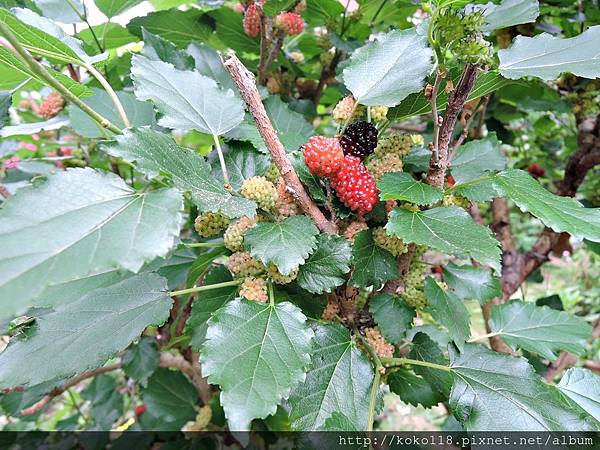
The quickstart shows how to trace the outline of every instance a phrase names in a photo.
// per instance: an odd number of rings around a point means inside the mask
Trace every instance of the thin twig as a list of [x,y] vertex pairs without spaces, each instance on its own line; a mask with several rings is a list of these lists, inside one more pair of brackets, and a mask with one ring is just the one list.
[[183,290],[173,291],[168,294],[172,297],[200,292],[227,287],[237,286],[244,280],[240,279],[234,280],[220,283],[218,283],[209,285],[197,286]]
[[436,70],[436,77],[431,92],[431,96],[429,100],[431,105],[432,110],[433,128],[432,147],[433,159],[435,162],[439,161],[439,140],[440,122],[441,118],[439,115],[437,105],[437,98],[439,90],[440,85],[442,81],[446,76],[445,72],[441,72],[440,70]]
[[33,405],[21,411],[21,415],[26,416],[35,414],[41,410],[51,401],[56,397],[61,395],[70,388],[89,378],[92,378],[101,374],[119,369],[121,366],[121,362],[105,366],[92,370],[84,372],[72,378],[60,387],[56,388]]
[[439,188],[443,188],[448,164],[448,150],[450,141],[453,135],[458,115],[463,108],[469,94],[473,89],[479,68],[476,64],[468,64],[465,68],[460,80],[454,91],[450,95],[442,123],[439,132],[437,151],[438,159],[431,157],[427,179],[428,184]]
[[97,80],[102,86],[109,96],[119,115],[124,124],[125,128],[130,128],[131,124],[124,108],[121,102],[116,93],[110,84],[99,71],[94,68],[92,64],[85,64],[84,66]]
[[235,82],[243,98],[272,157],[273,161],[277,167],[288,188],[306,214],[313,218],[317,227],[322,231],[332,234],[337,233],[337,225],[326,218],[323,213],[310,198],[288,158],[284,148],[277,135],[263,105],[260,94],[257,89],[254,75],[245,67],[233,52],[229,52],[223,63]]
[[27,64],[29,68],[50,86],[60,93],[64,97],[76,105],[87,114],[101,126],[111,131],[116,134],[121,134],[122,130],[111,122],[106,118],[99,114],[71,92],[57,80],[53,77],[43,65],[36,61],[22,45],[17,37],[8,26],[0,21],[0,32],[13,47],[23,61]]
[[[33,405],[21,411],[21,415],[25,416],[32,415],[40,411],[55,398],[87,379],[92,378],[105,373],[120,369],[123,362],[119,362],[88,371],[82,373],[70,379],[61,386],[56,388]],[[210,387],[205,379],[201,376],[200,371],[181,356],[163,352],[160,356],[160,367],[167,368],[175,368],[186,374],[195,387],[202,401],[206,404],[210,401]]]
[[381,373],[384,368],[381,360],[375,351],[364,337],[359,334],[356,335],[369,354],[372,360],[374,367],[374,378],[371,386],[369,406],[368,414],[367,431],[369,432],[373,431],[375,409],[377,396],[381,377]]

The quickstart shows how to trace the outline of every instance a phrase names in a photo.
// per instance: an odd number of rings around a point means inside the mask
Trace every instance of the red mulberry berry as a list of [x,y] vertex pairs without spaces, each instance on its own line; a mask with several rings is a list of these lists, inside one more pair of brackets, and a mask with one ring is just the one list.
[[276,26],[284,31],[288,35],[297,35],[301,33],[304,29],[304,23],[302,17],[298,13],[292,12],[282,12],[276,17],[275,22]]
[[340,138],[340,143],[343,149],[344,155],[349,155],[358,157],[361,161],[374,152],[377,146],[378,140],[378,131],[372,123],[361,121],[352,124],[348,126],[343,134]]
[[347,206],[353,210],[363,214],[371,211],[378,201],[378,192],[375,178],[366,170],[365,166],[361,163],[359,158],[347,155],[344,159],[344,163],[339,171],[332,179],[332,186],[340,200]]
[[341,168],[344,158],[343,152],[338,139],[321,136],[315,136],[308,139],[303,151],[306,164],[310,171],[314,174],[321,177],[333,176]]
[[42,117],[49,119],[54,117],[58,115],[64,108],[65,102],[62,96],[57,92],[53,92],[47,96],[41,103],[38,110],[38,114]]
[[261,26],[261,18],[259,10],[255,3],[251,3],[246,9],[243,21],[243,27],[245,32],[248,36],[255,37],[260,34]]

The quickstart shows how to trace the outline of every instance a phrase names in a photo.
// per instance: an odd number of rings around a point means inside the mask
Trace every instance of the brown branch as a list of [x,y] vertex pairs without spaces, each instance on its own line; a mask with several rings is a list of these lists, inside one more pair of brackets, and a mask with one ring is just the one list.
[[426,94],[429,98],[432,111],[433,129],[433,134],[431,146],[432,154],[432,158],[435,162],[439,161],[439,139],[440,127],[442,124],[442,119],[439,114],[437,106],[437,98],[440,85],[442,81],[446,76],[446,72],[441,72],[440,70],[436,70],[436,75],[434,83],[430,91],[426,88]]
[[385,286],[383,290],[384,292],[394,294],[399,294],[404,288],[403,280],[406,275],[409,271],[411,262],[416,249],[416,245],[411,243],[408,247],[408,251],[404,253],[397,258],[397,264],[399,275],[397,279],[389,281]]
[[271,155],[273,160],[286,184],[300,206],[306,214],[313,218],[318,228],[326,233],[335,234],[338,229],[336,224],[328,220],[309,196],[292,166],[267,114],[256,86],[255,77],[241,62],[233,52],[229,52],[223,63],[235,82],[244,100]]
[[196,389],[200,398],[204,404],[208,404],[212,396],[211,389],[206,379],[202,377],[199,368],[199,364],[193,365],[180,355],[175,355],[168,353],[162,353],[160,357],[160,367],[167,368],[174,368],[179,370],[188,376],[188,377]]
[[568,367],[573,365],[577,360],[577,356],[567,352],[562,352],[556,361],[552,362],[544,375],[545,380],[549,382],[553,380],[558,376]]
[[21,415],[25,416],[32,415],[40,411],[51,401],[56,397],[61,395],[70,388],[89,378],[92,378],[101,374],[119,369],[121,366],[121,362],[91,370],[84,372],[70,379],[63,385],[54,389],[35,404],[21,411]]
[[[167,368],[175,368],[186,374],[194,385],[203,403],[206,404],[210,401],[211,395],[210,386],[195,367],[181,356],[167,353],[160,354],[160,367]],[[69,389],[86,380],[108,372],[120,369],[123,362],[119,362],[92,370],[84,372],[70,379],[61,386],[54,389],[40,400],[33,405],[21,411],[21,415],[25,416],[32,415],[40,411],[55,398],[61,395]]]
[[445,177],[449,163],[448,158],[448,153],[449,145],[453,135],[459,113],[463,108],[467,100],[469,94],[473,88],[476,80],[479,69],[477,65],[469,64],[465,68],[460,80],[454,91],[450,95],[439,133],[439,138],[437,151],[438,157],[437,162],[432,155],[430,163],[427,179],[428,184],[443,189]]
[[333,58],[331,62],[322,69],[318,84],[313,97],[313,100],[316,105],[318,105],[325,89],[328,85],[329,81],[335,74],[336,69],[338,65],[341,60],[343,55],[342,51],[336,49]]
[[6,199],[8,199],[12,195],[4,185],[0,183],[0,195],[1,195]]
[[264,14],[261,5],[257,3],[256,6],[257,7],[261,18],[260,39],[260,58],[257,70],[259,83],[263,85],[267,82],[267,61],[271,44],[272,19]]
[[584,367],[595,372],[600,373],[600,361],[593,361],[589,360],[584,363]]

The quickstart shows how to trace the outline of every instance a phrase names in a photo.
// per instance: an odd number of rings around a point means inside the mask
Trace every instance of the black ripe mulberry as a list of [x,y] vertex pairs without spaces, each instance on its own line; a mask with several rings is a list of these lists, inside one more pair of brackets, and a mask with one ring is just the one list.
[[373,124],[363,121],[359,121],[348,126],[343,134],[340,138],[340,143],[342,147],[344,154],[354,156],[360,158],[361,161],[374,152],[378,142],[378,131]]

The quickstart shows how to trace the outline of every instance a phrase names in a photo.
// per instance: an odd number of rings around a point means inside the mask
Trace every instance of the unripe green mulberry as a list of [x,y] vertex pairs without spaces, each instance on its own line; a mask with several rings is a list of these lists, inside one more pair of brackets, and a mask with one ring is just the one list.
[[386,119],[389,108],[386,106],[374,106],[376,107],[371,107],[370,112],[371,118],[376,122],[381,122],[385,120]]
[[269,166],[263,175],[266,179],[274,184],[277,184],[280,178],[280,174],[278,169],[276,165],[272,163]]
[[375,155],[369,159],[365,165],[367,169],[375,178],[378,182],[386,173],[399,172],[403,171],[403,164],[401,158],[398,154],[389,153],[382,155]]
[[288,284],[295,280],[298,274],[298,269],[291,272],[287,275],[280,273],[278,269],[274,264],[270,264],[267,268],[267,275],[274,283],[283,285]]
[[258,217],[252,218],[245,216],[230,224],[224,234],[224,243],[226,247],[233,252],[242,251],[243,247],[244,234],[251,228],[255,226],[258,221]]
[[252,256],[249,252],[236,252],[230,256],[226,264],[228,268],[235,277],[243,277],[254,276],[264,272],[265,268],[263,264]]
[[493,50],[490,43],[485,40],[482,36],[473,36],[461,40],[458,45],[456,52],[458,60],[464,63],[481,64],[489,64],[492,58]]
[[265,279],[261,278],[248,277],[243,282],[240,287],[240,296],[248,300],[253,301],[260,303],[266,303],[268,300],[268,294],[267,283]]
[[241,193],[244,197],[255,201],[258,205],[261,208],[268,211],[273,209],[277,200],[277,191],[273,183],[269,181],[263,176],[257,176],[245,180],[242,185],[241,189]]
[[417,289],[412,287],[407,289],[402,293],[402,297],[408,305],[418,310],[424,309],[427,305],[427,301],[423,290]]
[[194,226],[199,235],[205,237],[211,237],[217,235],[230,224],[230,219],[218,212],[208,212],[200,215],[195,220]]
[[382,156],[386,154],[396,154],[402,157],[409,153],[413,145],[413,139],[412,135],[396,133],[379,140],[375,153],[376,156]]
[[407,247],[401,239],[395,236],[391,236],[387,234],[386,230],[382,227],[378,227],[373,230],[373,239],[375,244],[391,253],[392,255],[397,256],[407,251]]
[[463,197],[454,195],[453,194],[449,194],[449,195],[444,196],[443,201],[444,202],[442,202],[444,206],[458,206],[462,208],[467,208],[471,205],[470,204],[469,200]]

